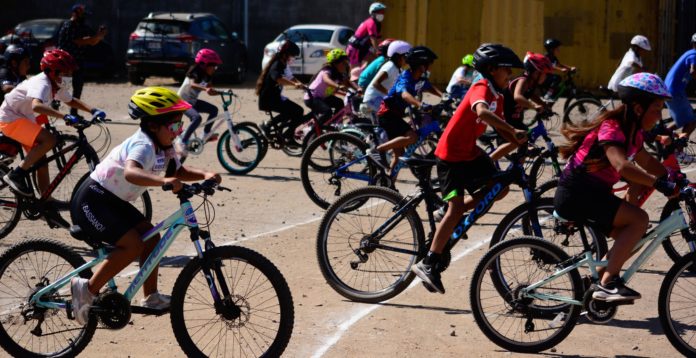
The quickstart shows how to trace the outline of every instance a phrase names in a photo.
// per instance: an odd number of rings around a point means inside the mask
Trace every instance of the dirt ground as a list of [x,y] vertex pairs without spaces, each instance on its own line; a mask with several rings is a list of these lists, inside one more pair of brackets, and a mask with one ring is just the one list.
[[[522,201],[521,193],[516,188],[475,225],[468,235],[469,239],[455,248],[454,261],[442,278],[448,294],[442,295],[429,293],[417,282],[400,295],[384,303],[371,305],[349,302],[329,288],[319,270],[315,251],[316,231],[323,212],[307,198],[299,178],[299,158],[291,158],[278,151],[271,150],[258,168],[246,176],[223,175],[223,183],[233,191],[219,193],[212,199],[216,206],[216,218],[211,230],[215,243],[247,246],[265,255],[279,268],[290,285],[295,305],[295,323],[291,341],[285,353],[286,357],[483,357],[512,355],[490,342],[478,329],[470,312],[469,283],[474,267],[485,251],[495,226],[506,213]],[[631,285],[644,296],[635,305],[621,307],[615,319],[606,325],[591,324],[584,317],[567,339],[552,350],[544,352],[541,356],[600,357],[670,357],[679,355],[663,335],[657,315],[657,297],[660,284],[671,263],[660,249]],[[184,356],[173,335],[168,315],[157,317],[133,315],[132,324],[117,332],[100,328],[82,356],[90,357],[121,357]],[[137,87],[126,84],[91,84],[86,84],[84,100],[105,110],[116,121],[109,125],[113,138],[112,148],[136,130],[135,122],[127,118],[128,98]],[[50,230],[43,221],[31,222],[23,219],[12,234],[0,242],[0,250],[26,237],[47,237],[59,239],[87,256],[92,255],[85,245],[73,239],[63,230]],[[187,258],[195,250],[183,234],[167,253],[160,274],[160,290],[168,293]],[[257,110],[256,99],[249,83],[235,88],[242,105],[234,120],[261,122],[266,116]],[[164,218],[178,206],[175,197],[158,189],[151,189],[155,220]],[[209,146],[201,156],[190,158],[187,164],[224,172],[217,160],[213,146]],[[665,199],[654,194],[645,206],[652,220],[656,222]],[[125,286],[137,266],[133,265],[119,277],[119,285]],[[168,79],[149,79],[145,85],[161,85],[176,88]],[[301,100],[299,91],[286,91],[292,99]],[[409,183],[399,183],[400,192],[409,193]],[[217,98],[204,98],[218,104]]]

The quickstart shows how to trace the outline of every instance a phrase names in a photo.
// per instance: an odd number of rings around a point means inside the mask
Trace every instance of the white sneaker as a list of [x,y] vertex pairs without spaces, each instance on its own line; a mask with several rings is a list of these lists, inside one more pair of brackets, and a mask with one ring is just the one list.
[[141,300],[141,306],[148,308],[155,309],[164,309],[169,308],[171,301],[171,296],[162,294],[158,292],[149,295],[145,298]]
[[95,297],[88,291],[88,279],[84,278],[74,277],[71,281],[72,304],[73,314],[76,320],[79,324],[84,325],[87,323],[89,316],[89,310]]

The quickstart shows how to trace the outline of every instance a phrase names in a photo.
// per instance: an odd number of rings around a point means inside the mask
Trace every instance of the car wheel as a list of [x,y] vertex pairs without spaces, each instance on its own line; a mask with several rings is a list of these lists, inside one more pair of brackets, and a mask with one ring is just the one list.
[[128,72],[128,80],[131,84],[136,85],[143,85],[145,78],[144,76],[136,72]]

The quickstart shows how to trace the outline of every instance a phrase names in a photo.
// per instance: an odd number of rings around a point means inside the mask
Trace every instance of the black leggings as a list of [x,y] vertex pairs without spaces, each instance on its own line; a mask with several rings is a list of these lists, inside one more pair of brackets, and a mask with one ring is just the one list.
[[260,108],[265,111],[270,111],[280,113],[273,118],[273,124],[278,125],[285,124],[290,127],[296,127],[303,122],[304,111],[302,107],[289,99],[281,99],[263,104]]
[[[184,143],[188,142],[190,137],[200,124],[202,120],[200,113],[208,113],[208,121],[218,115],[218,109],[216,106],[209,103],[201,100],[197,100],[193,107],[185,112],[185,114],[191,121],[191,123],[186,130],[182,139]],[[211,130],[214,122],[211,122],[206,124],[204,128],[204,132],[207,133]]]
[[322,99],[318,98],[313,98],[310,100],[305,100],[305,103],[315,114],[320,123],[324,123],[331,118],[334,113],[338,111],[344,107],[343,101],[335,96],[329,96]]

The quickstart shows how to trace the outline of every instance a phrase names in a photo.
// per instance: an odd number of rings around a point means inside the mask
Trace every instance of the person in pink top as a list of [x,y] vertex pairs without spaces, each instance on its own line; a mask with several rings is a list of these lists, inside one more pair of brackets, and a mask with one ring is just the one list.
[[636,244],[646,232],[649,221],[648,213],[628,200],[623,200],[613,194],[612,186],[623,178],[632,185],[651,186],[668,197],[676,194],[676,184],[669,178],[667,169],[643,148],[643,133],[652,129],[660,119],[665,100],[672,97],[659,76],[647,73],[636,73],[620,82],[617,89],[622,105],[613,110],[604,112],[594,120],[582,127],[563,127],[562,132],[569,143],[560,147],[560,152],[568,161],[560,178],[554,201],[555,211],[563,218],[574,221],[586,221],[616,241],[607,255],[608,265],[599,272],[600,281],[593,285],[592,299],[610,302],[635,300],[642,297],[639,293],[625,286],[619,274],[624,263],[629,259]]
[[316,115],[320,123],[323,123],[330,118],[334,113],[343,108],[344,105],[342,100],[334,95],[340,92],[344,91],[349,87],[359,91],[359,89],[355,83],[349,81],[348,68],[348,58],[344,50],[338,49],[332,49],[327,55],[327,62],[313,78],[308,87],[309,93],[305,94],[304,99],[305,105],[311,109]]
[[381,23],[384,19],[384,14],[386,9],[385,5],[379,2],[375,2],[370,5],[369,10],[370,17],[361,23],[354,34],[350,39],[346,50],[348,55],[351,68],[360,67],[364,61],[370,62],[378,52],[378,44],[381,37]]

